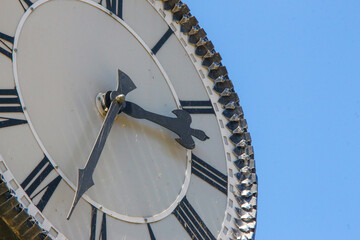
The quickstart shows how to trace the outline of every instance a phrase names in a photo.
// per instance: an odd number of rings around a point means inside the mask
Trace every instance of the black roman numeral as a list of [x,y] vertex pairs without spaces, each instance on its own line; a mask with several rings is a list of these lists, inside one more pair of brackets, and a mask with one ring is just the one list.
[[[97,213],[98,211],[96,207],[92,206],[91,219],[91,227],[90,240],[95,240],[96,238],[97,219]],[[101,227],[100,234],[98,239],[101,240],[107,240],[107,232],[106,219],[106,215],[107,214],[103,213]]]
[[33,3],[29,0],[18,0],[24,10],[25,12],[29,6],[30,7]]
[[204,223],[191,205],[186,198],[187,197],[184,197],[180,204],[176,207],[173,213],[180,223],[184,228],[192,239],[201,240],[205,239],[208,240],[214,240],[216,239]]
[[151,50],[154,55],[156,55],[156,54],[161,48],[170,37],[173,33],[172,29],[169,26],[169,28],[161,38],[152,49],[153,50]]
[[[105,0],[104,3],[105,3],[105,7],[110,11],[116,15],[120,18],[123,19],[123,0]],[[101,0],[99,4],[102,4],[103,2],[103,0]]]
[[0,46],[0,53],[4,55],[12,60],[12,48],[8,45],[9,43],[12,44],[14,43],[14,37],[12,37],[3,33],[0,32],[0,42],[6,47],[4,48]]
[[206,101],[186,101],[180,100],[180,104],[182,105],[183,110],[187,111],[190,114],[213,114],[215,113],[210,100]]
[[193,154],[192,155],[192,173],[208,183],[226,195],[227,195],[227,176],[222,173],[204,161]]
[[156,240],[155,236],[153,232],[150,224],[148,222],[147,225],[150,237],[151,240]]
[[[23,112],[18,95],[17,90],[15,89],[0,89],[0,113],[14,113]],[[0,128],[8,127],[27,123],[27,121],[25,120],[16,119],[3,117],[0,117],[1,121],[0,122]]]
[[21,184],[22,187],[30,198],[32,200],[37,196],[42,193],[43,193],[42,197],[36,205],[39,210],[43,211],[60,182],[62,178],[61,176],[58,176],[51,181],[47,185],[40,189],[38,189],[39,185],[43,182],[54,169],[54,168],[46,156],[42,160],[28,176]]

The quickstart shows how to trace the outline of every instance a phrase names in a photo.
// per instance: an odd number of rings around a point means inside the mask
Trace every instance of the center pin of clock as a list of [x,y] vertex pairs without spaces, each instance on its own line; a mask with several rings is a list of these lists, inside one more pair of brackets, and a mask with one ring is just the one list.
[[[110,97],[111,91],[107,91],[109,92],[103,93],[100,92],[96,97],[96,105],[97,109],[101,116],[102,116],[105,118],[109,108],[111,101]],[[125,100],[125,96],[124,94],[120,94],[116,96],[115,99],[119,104],[123,103]]]

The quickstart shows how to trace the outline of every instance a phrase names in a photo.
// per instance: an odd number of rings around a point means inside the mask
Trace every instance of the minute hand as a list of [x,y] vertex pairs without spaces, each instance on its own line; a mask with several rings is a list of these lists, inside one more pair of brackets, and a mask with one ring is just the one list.
[[115,101],[114,99],[111,104],[98,136],[91,153],[86,164],[85,168],[79,170],[77,190],[74,198],[73,203],[68,215],[67,219],[70,218],[75,207],[82,196],[88,189],[94,185],[93,176],[96,167],[100,157],[102,151],[115,119],[120,110],[121,112],[122,105]]
[[179,144],[188,149],[195,149],[195,143],[192,136],[204,141],[209,138],[204,131],[198,129],[194,129],[190,127],[192,120],[190,114],[184,110],[178,109],[171,111],[178,117],[174,118],[164,116],[154,113],[145,110],[138,105],[132,102],[126,101],[126,105],[123,112],[132,117],[140,119],[145,119],[155,123],[177,134],[180,138],[175,139]]

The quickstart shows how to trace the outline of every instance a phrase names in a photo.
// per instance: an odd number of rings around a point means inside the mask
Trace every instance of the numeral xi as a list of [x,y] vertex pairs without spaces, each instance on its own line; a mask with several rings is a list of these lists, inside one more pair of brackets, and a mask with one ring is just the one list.
[[32,200],[37,196],[42,193],[43,193],[40,199],[36,205],[39,210],[43,211],[60,182],[62,178],[61,176],[57,176],[46,185],[41,188],[40,189],[40,185],[45,179],[49,180],[48,177],[50,173],[54,170],[54,168],[46,156],[42,160],[21,184],[22,187],[31,199]]

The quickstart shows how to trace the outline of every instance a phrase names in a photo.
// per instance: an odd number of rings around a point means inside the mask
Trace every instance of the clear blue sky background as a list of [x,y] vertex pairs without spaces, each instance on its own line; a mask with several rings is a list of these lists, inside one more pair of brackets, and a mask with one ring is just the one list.
[[243,107],[253,141],[257,171],[259,182],[257,240],[352,239],[360,239],[360,112],[360,0],[354,0],[193,0],[184,0],[206,31],[223,58],[223,63],[228,69],[230,77],[233,81]]

